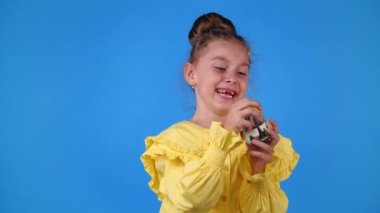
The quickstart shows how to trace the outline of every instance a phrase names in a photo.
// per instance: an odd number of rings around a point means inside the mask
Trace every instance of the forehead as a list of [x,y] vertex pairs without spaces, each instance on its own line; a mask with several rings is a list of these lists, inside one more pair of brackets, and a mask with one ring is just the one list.
[[228,61],[239,63],[245,63],[249,64],[250,58],[250,56],[248,48],[240,42],[238,41],[232,40],[228,41],[224,40],[217,40],[210,42],[207,46],[202,52],[200,56],[200,60],[204,59],[205,60],[220,59],[224,59]]

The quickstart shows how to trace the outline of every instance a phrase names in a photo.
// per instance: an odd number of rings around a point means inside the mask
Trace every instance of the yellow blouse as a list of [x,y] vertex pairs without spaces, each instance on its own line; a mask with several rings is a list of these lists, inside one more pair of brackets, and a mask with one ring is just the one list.
[[280,142],[275,146],[273,156],[264,173],[252,175],[247,148],[242,138],[237,134],[223,128],[219,122],[212,122],[210,129],[205,129],[188,121],[182,121],[172,126],[154,137],[146,137],[146,151],[140,156],[145,169],[152,178],[148,184],[162,202],[160,212],[164,213],[189,212],[215,212],[219,213],[228,212],[247,212],[251,213],[258,212],[287,212],[288,200],[285,194],[281,189],[279,182],[286,179],[291,173],[298,161],[299,156],[292,148],[291,141],[280,135]]

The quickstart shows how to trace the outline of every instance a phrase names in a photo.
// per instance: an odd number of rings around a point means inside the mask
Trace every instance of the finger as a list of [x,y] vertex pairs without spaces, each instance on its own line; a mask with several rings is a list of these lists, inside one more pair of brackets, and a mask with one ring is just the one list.
[[252,151],[248,151],[248,152],[251,157],[259,159],[266,163],[268,163],[270,161],[271,157],[271,155],[269,155],[261,151],[253,150]]
[[248,150],[248,152],[251,151],[259,151],[259,147],[258,147],[254,145],[251,144],[247,146]]
[[270,145],[266,144],[266,143],[259,140],[254,139],[252,142],[252,145],[258,147],[259,149],[260,150],[266,153],[271,155],[273,152],[273,147]]
[[278,143],[279,139],[279,137],[278,133],[271,129],[267,129],[266,131],[269,135],[271,139],[269,144],[272,148],[273,147]]
[[248,101],[249,101],[259,109],[259,110],[263,111],[263,107],[261,105],[257,100],[253,99],[248,99]]
[[262,111],[258,111],[256,108],[248,107],[250,108],[246,108],[240,111],[241,116],[246,120],[250,120],[251,123],[252,121],[251,122],[250,117],[253,117],[256,121],[261,122],[263,121],[263,115]]
[[261,106],[257,101],[250,99],[245,98],[237,102],[233,105],[232,106],[232,107],[238,109],[236,110],[241,110],[248,107],[254,107],[261,111],[262,111],[262,107]]
[[278,133],[279,131],[278,125],[273,119],[269,119],[271,120],[268,120],[274,131]]
[[253,129],[253,125],[250,121],[243,119],[239,122],[241,122],[239,126],[240,126],[240,128],[246,132],[248,132],[252,130]]
[[257,121],[261,123],[262,122],[264,122],[264,115],[263,111],[260,110],[254,107],[252,107],[248,108],[251,110],[252,114],[256,120]]

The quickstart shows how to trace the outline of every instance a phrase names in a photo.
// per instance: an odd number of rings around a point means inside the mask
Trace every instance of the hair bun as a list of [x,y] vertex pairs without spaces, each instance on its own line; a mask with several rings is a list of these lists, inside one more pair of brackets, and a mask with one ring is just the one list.
[[188,35],[191,45],[194,45],[198,39],[199,38],[203,35],[209,33],[213,31],[219,31],[230,34],[236,35],[236,30],[232,22],[228,19],[217,13],[213,12],[202,15],[193,23],[193,25]]

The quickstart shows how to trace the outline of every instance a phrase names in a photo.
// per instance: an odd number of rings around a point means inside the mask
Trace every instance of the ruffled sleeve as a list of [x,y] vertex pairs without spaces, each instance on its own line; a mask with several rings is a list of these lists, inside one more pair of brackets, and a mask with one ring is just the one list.
[[271,161],[266,167],[265,172],[253,175],[251,175],[252,173],[248,155],[244,155],[239,168],[241,174],[244,180],[241,186],[239,194],[239,204],[242,212],[286,212],[288,205],[288,200],[285,194],[280,187],[279,182],[288,178],[295,167],[299,159],[299,155],[292,149],[291,141],[288,139],[280,135],[280,142],[275,146]]
[[278,182],[282,181],[288,178],[294,169],[297,164],[299,160],[299,154],[293,150],[291,140],[281,135],[279,135],[280,139],[279,143],[275,146],[271,161],[270,162],[266,167],[266,169],[265,173],[266,173],[270,176],[273,181]]
[[[217,203],[223,191],[224,182],[223,173],[223,166],[226,158],[229,151],[235,148],[242,143],[240,136],[232,132],[225,130],[218,122],[213,122],[207,135],[209,143],[206,150],[202,151],[196,151],[187,148],[180,145],[182,141],[173,141],[172,139],[182,140],[176,132],[172,132],[172,134],[158,137],[147,137],[146,144],[147,149],[141,158],[145,169],[152,178],[149,184],[150,188],[155,192],[163,202],[162,208],[166,208],[167,212],[174,212],[174,210],[187,211],[197,211],[204,212],[213,208]],[[164,166],[158,166],[159,161],[164,161]],[[202,132],[193,132],[193,135],[202,135]],[[192,131],[201,131],[197,130],[192,129]],[[187,138],[182,138],[183,141]],[[187,134],[181,134],[182,136]]]
[[146,150],[141,157],[141,160],[146,171],[152,178],[148,184],[152,191],[153,191],[157,194],[159,199],[162,200],[164,195],[159,191],[160,181],[160,177],[164,176],[165,168],[165,160],[170,160],[183,162],[187,162],[197,157],[201,156],[199,152],[193,151],[177,145],[171,142],[161,135],[153,137],[147,137],[145,140]]

